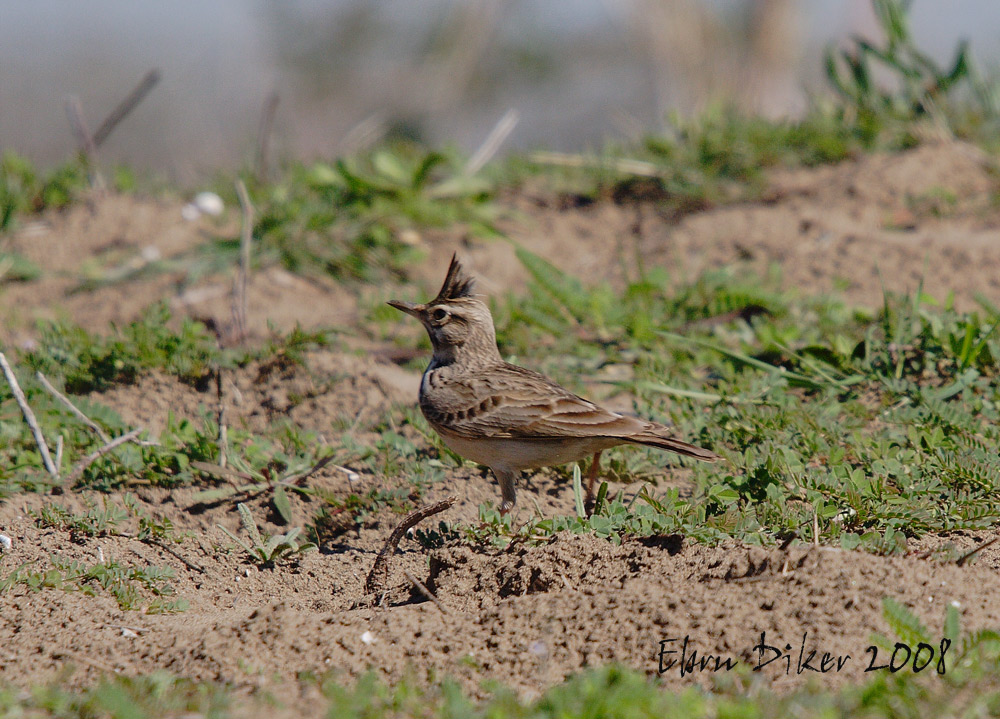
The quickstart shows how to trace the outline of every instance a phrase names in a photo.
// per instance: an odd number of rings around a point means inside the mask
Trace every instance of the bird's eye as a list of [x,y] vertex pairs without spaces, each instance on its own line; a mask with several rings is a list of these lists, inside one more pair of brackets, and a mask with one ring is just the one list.
[[438,322],[442,322],[447,318],[449,314],[448,310],[444,308],[439,307],[434,309],[432,313],[432,319]]

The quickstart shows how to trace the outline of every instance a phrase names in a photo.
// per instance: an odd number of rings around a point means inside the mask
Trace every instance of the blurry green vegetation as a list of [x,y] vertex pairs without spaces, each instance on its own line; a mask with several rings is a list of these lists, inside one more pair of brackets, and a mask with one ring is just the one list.
[[74,160],[48,173],[39,173],[29,160],[11,152],[5,152],[0,160],[0,232],[12,230],[19,216],[42,211],[49,208],[61,208],[73,201],[77,194],[87,186],[87,175],[85,167],[79,162]]
[[[908,10],[910,3],[903,0],[873,0],[872,4],[880,27],[885,37],[881,44],[855,37],[852,47],[838,52],[831,48],[826,51],[825,66],[827,78],[841,100],[838,115],[867,148],[880,146],[900,147],[916,144],[921,122],[929,122],[938,131],[995,146],[1000,112],[1000,97],[996,83],[986,82],[974,62],[966,42],[960,43],[950,64],[943,67],[917,47],[909,27]],[[889,77],[888,88],[875,77],[880,72]]]
[[[683,213],[730,202],[758,198],[765,185],[767,168],[818,165],[877,150],[893,151],[911,147],[928,138],[958,137],[995,150],[1000,136],[1000,92],[996,83],[985,80],[962,43],[950,63],[942,67],[916,46],[909,30],[906,1],[872,0],[884,40],[878,43],[855,38],[847,49],[827,51],[825,70],[833,96],[816,99],[801,119],[778,121],[744,115],[727,106],[715,106],[692,120],[673,119],[667,131],[649,136],[637,145],[611,145],[596,154],[512,156],[471,174],[455,151],[428,149],[397,137],[350,157],[282,167],[275,182],[260,183],[243,172],[256,210],[254,261],[264,266],[276,264],[312,278],[369,281],[407,278],[409,266],[421,255],[423,233],[448,226],[483,236],[496,235],[499,209],[494,200],[502,190],[541,176],[551,191],[570,193],[583,202],[606,196],[620,202],[646,201],[670,213]],[[87,188],[87,168],[76,159],[42,176],[24,159],[8,153],[0,164],[0,233],[13,227],[19,216],[69,204]],[[238,238],[226,235],[182,255],[81,279],[80,288],[138,279],[154,272],[183,270],[192,278],[224,270],[237,262]],[[13,259],[0,254],[0,282],[32,277],[38,270],[20,261],[4,269]],[[220,179],[217,188],[234,211],[238,207],[230,178]],[[116,187],[127,192],[138,184],[126,171],[115,174]]]

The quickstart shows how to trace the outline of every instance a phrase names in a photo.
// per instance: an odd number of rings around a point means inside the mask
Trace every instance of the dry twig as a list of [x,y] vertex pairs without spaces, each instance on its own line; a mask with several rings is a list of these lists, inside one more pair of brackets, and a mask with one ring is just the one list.
[[241,179],[237,179],[235,185],[242,212],[242,219],[239,274],[233,288],[232,314],[234,325],[234,339],[238,342],[243,342],[247,335],[247,301],[248,282],[253,225],[253,207],[249,198],[245,185]]
[[223,389],[222,371],[221,367],[216,367],[215,375],[218,407],[217,414],[218,432],[219,458],[218,463],[221,468],[226,468],[228,461],[228,433],[226,421],[226,407]]
[[135,109],[159,81],[161,77],[159,70],[154,68],[148,72],[131,92],[108,114],[93,134],[92,142],[95,147],[99,147],[122,120]]
[[58,391],[42,373],[38,371],[35,376],[42,385],[51,395],[65,406],[90,429],[96,433],[104,442],[110,442],[112,438],[97,424],[92,420],[77,407],[73,403],[69,398]]
[[51,652],[51,656],[56,659],[63,658],[82,663],[107,673],[114,674],[120,673],[119,669],[112,665],[90,657],[85,654],[66,649],[57,649]]
[[404,575],[424,597],[432,601],[443,614],[447,615],[450,613],[447,607],[421,582],[407,570],[403,570]]
[[0,351],[0,366],[26,422],[31,430],[42,457],[43,463],[46,469],[52,477],[58,478],[58,471],[52,460],[46,441],[33,412],[27,402],[24,394],[20,387],[16,377],[4,354]]
[[454,504],[457,498],[453,496],[442,501],[420,507],[407,514],[396,528],[392,532],[380,551],[366,580],[366,593],[375,595],[379,600],[389,576],[389,563],[402,538],[408,530],[423,520],[449,508]]
[[999,541],[1000,541],[1000,534],[998,536],[979,545],[961,556],[956,562],[957,566],[963,566],[965,562],[984,549]]
[[90,454],[86,456],[77,463],[67,478],[67,483],[72,486],[75,482],[79,480],[85,470],[95,461],[105,454],[123,444],[136,439],[143,429],[137,428],[112,440]]
[[79,97],[71,94],[67,99],[65,107],[70,124],[80,150],[83,154],[88,167],[89,182],[94,189],[99,192],[104,191],[105,183],[100,171],[96,144],[87,124]]
[[580,155],[543,151],[530,154],[529,159],[536,164],[576,168],[607,168],[624,174],[654,178],[662,176],[664,171],[652,163],[638,160],[628,159],[615,160],[599,158],[593,158]]
[[464,169],[465,174],[471,176],[476,174],[496,153],[500,147],[519,122],[519,115],[516,109],[510,108],[501,118],[491,131],[484,142],[470,158]]

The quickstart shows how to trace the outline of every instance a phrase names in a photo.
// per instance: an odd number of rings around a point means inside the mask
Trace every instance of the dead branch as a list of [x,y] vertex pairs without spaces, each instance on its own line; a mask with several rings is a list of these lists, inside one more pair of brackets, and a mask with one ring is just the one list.
[[81,421],[90,429],[96,433],[104,442],[110,442],[111,438],[104,430],[77,407],[73,403],[69,398],[57,390],[44,375],[39,370],[36,374],[36,378],[51,395],[65,406]]
[[38,424],[34,414],[27,402],[25,396],[18,383],[17,379],[4,354],[0,351],[0,366],[10,388],[26,422],[31,430],[42,457],[44,466],[51,476],[58,479],[59,473],[52,459],[45,439]]
[[366,580],[366,594],[381,595],[388,580],[390,561],[402,538],[407,531],[423,520],[449,508],[454,504],[457,498],[453,496],[442,501],[420,507],[407,514],[396,528],[392,532],[380,551]]
[[130,441],[134,441],[143,430],[142,428],[137,428],[112,440],[97,450],[86,456],[76,464],[67,478],[67,483],[72,486],[75,482],[79,480],[85,470],[94,462],[102,456],[121,445]]
[[102,144],[121,121],[134,110],[137,105],[143,100],[161,79],[160,71],[156,67],[147,73],[133,90],[109,113],[94,132],[92,140],[94,147],[98,147]]

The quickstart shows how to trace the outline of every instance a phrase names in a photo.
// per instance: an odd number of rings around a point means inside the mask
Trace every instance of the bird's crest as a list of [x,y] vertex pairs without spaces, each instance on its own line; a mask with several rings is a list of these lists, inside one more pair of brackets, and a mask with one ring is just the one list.
[[475,284],[475,279],[466,273],[455,253],[452,258],[445,280],[437,296],[430,304],[444,302],[469,297],[474,294]]

